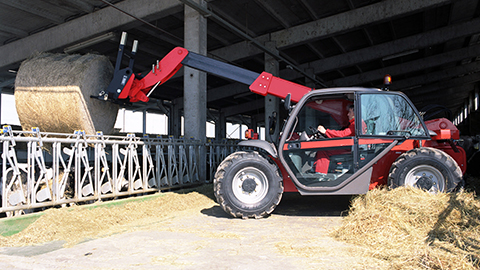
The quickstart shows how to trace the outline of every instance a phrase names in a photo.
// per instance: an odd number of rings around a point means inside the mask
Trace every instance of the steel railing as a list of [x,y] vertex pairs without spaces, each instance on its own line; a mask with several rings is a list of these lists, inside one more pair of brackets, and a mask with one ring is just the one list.
[[[74,134],[44,133],[35,128],[32,132],[20,131],[12,131],[10,127],[4,127],[0,139],[2,155],[2,169],[0,190],[1,198],[0,214],[5,212],[8,216],[41,208],[83,202],[92,202],[104,199],[113,199],[138,194],[149,194],[155,192],[210,182],[220,162],[229,154],[241,147],[225,140],[221,143],[211,142],[202,145],[201,141],[167,138],[140,138],[131,133],[126,136],[86,135],[78,130]],[[201,175],[201,164],[207,168],[205,177]]]

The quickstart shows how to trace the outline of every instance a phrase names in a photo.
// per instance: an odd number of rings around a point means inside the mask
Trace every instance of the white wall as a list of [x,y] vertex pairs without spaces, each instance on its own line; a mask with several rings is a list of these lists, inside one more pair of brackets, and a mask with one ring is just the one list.
[[15,106],[15,102],[14,95],[6,94],[2,94],[1,97],[1,124],[3,125],[7,124],[8,125],[20,125],[17,112]]
[[[119,129],[123,132],[142,133],[143,131],[143,112],[135,112],[128,110],[120,109],[117,116],[115,127]],[[4,125],[21,125],[20,124],[15,106],[15,102],[14,95],[6,94],[2,94],[1,109],[1,124]],[[159,114],[147,113],[147,125],[146,130],[147,134],[155,134],[166,135],[168,132],[168,120],[166,116]],[[236,124],[227,123],[227,138],[232,139],[245,139],[245,131],[247,128],[246,124],[241,126],[241,133],[240,130],[240,125]],[[206,126],[207,137],[211,138],[215,137],[215,125],[207,121]],[[264,139],[264,128],[260,128],[260,139]],[[182,135],[184,134],[183,129],[183,116],[182,119]]]

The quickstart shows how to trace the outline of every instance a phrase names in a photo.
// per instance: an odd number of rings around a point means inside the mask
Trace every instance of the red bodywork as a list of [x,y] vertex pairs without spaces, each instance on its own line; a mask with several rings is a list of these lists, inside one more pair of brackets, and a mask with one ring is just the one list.
[[149,99],[147,95],[154,86],[163,84],[175,74],[182,66],[181,62],[188,54],[188,50],[180,47],[176,47],[165,56],[146,76],[141,79],[137,79],[133,75],[127,84],[123,89],[119,97],[121,99],[129,98],[131,102],[136,102],[140,101],[144,102],[148,102]]
[[[176,47],[165,56],[146,76],[141,79],[138,79],[132,76],[119,95],[119,99],[124,99],[129,98],[131,102],[139,102],[137,101],[149,102],[148,94],[154,86],[163,84],[175,74],[182,66],[181,61],[190,53],[184,48]],[[269,73],[263,72],[248,88],[253,92],[265,96],[268,94],[281,98],[285,98],[290,93],[292,102],[297,102],[307,93],[313,89],[276,77]]]

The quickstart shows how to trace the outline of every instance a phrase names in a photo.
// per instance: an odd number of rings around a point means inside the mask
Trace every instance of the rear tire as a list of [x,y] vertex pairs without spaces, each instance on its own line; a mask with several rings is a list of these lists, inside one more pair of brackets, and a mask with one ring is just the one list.
[[268,216],[280,202],[283,192],[283,183],[276,165],[271,162],[257,152],[235,152],[227,157],[219,166],[215,175],[214,182],[214,193],[218,202],[224,211],[235,217],[247,218],[251,217],[258,218]]
[[433,148],[424,147],[413,149],[399,156],[392,166],[390,170],[388,182],[390,188],[394,188],[402,186],[410,186],[422,189],[433,193],[442,192],[452,192],[462,180],[462,173],[460,168],[452,157],[440,150]]

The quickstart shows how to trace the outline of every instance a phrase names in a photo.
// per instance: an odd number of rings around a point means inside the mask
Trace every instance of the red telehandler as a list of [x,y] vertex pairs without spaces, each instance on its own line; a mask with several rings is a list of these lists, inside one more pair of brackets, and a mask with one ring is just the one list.
[[[280,137],[276,143],[259,140],[240,141],[241,146],[250,146],[252,150],[234,152],[224,159],[218,168],[214,178],[214,191],[218,202],[225,211],[235,217],[263,217],[269,215],[280,202],[283,192],[298,192],[303,195],[331,195],[362,194],[375,187],[387,185],[393,188],[401,186],[412,186],[432,192],[451,192],[463,184],[462,176],[466,169],[465,151],[455,142],[459,139],[459,131],[448,119],[442,118],[424,122],[421,116],[407,96],[399,92],[368,88],[352,87],[329,88],[316,90],[273,76],[266,72],[260,74],[194,53],[179,47],[175,48],[153,67],[152,71],[145,76],[135,75],[132,70],[136,46],[130,55],[130,66],[120,70],[121,59],[124,54],[125,34],[120,44],[113,80],[106,91],[99,94],[96,98],[118,102],[123,100],[147,102],[149,94],[159,85],[168,80],[184,65],[248,85],[252,92],[265,96],[269,94],[284,99],[289,115],[284,123]],[[339,129],[348,123],[346,107],[354,104],[355,136],[328,138],[316,130],[319,124],[331,129]],[[320,155],[324,158],[325,170],[322,174],[314,167]]]

